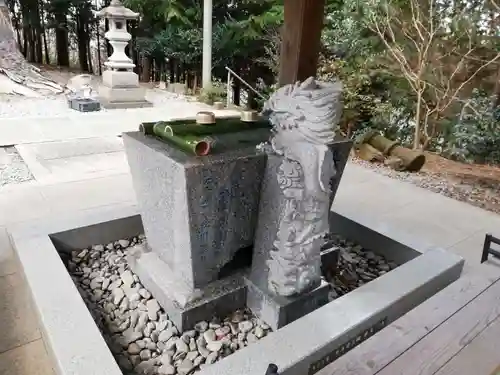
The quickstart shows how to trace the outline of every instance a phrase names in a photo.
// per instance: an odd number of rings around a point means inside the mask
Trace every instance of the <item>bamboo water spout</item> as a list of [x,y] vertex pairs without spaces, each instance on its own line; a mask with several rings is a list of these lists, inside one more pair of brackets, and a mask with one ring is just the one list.
[[204,112],[198,114],[196,120],[180,120],[164,122],[162,121],[158,122],[142,123],[138,129],[146,136],[155,136],[160,139],[171,143],[185,151],[198,156],[204,156],[212,153],[215,139],[210,136],[222,135],[234,133],[245,132],[256,129],[271,129],[270,123],[267,119],[260,117],[245,116],[245,118],[235,117],[214,120],[213,113]]

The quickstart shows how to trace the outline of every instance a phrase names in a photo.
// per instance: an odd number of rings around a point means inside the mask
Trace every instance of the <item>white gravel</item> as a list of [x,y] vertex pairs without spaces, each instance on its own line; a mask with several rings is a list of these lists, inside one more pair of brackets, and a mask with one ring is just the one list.
[[34,179],[34,178],[25,162],[23,160],[14,147],[0,147],[0,187],[8,184],[19,183],[30,181]]
[[[84,116],[88,114],[69,109],[65,95],[60,95],[51,97],[39,98],[29,98],[20,96],[4,95],[0,95],[0,119],[27,117],[51,117]],[[146,95],[146,99],[151,102],[156,106],[168,107],[168,104],[183,102],[188,102],[189,98],[184,96],[157,89],[148,89]],[[126,113],[130,111],[137,111],[138,109],[113,109],[114,114],[120,112]],[[99,112],[108,112],[104,108]]]

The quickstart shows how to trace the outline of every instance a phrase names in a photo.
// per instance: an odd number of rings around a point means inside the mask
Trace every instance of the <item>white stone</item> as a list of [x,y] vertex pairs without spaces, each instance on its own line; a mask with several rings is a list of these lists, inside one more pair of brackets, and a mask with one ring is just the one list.
[[[127,248],[129,246],[130,242],[127,240],[123,239],[118,241],[120,246],[123,248]],[[108,71],[103,72],[105,73]]]
[[168,365],[172,363],[172,356],[171,356],[167,353],[163,353],[159,360],[161,364],[166,365]]
[[135,329],[140,331],[144,330],[148,320],[148,315],[146,312],[142,312],[138,314],[140,315],[139,316]]
[[131,271],[130,270],[126,270],[128,271],[123,272],[120,276],[124,286],[127,287],[131,287],[134,282],[134,279]]
[[179,338],[176,342],[176,348],[177,352],[186,353],[189,351],[188,345],[183,340]]
[[122,300],[125,296],[125,294],[123,290],[119,287],[113,290],[113,302],[115,305],[119,305]]
[[196,351],[191,351],[187,354],[186,358],[192,361],[194,361],[199,355],[200,354]]
[[158,368],[158,374],[161,375],[175,375],[176,371],[175,367],[169,364],[164,364]]
[[178,368],[178,372],[183,374],[187,374],[192,370],[194,366],[191,360],[187,359],[184,359]]
[[213,352],[217,352],[222,348],[223,344],[221,341],[209,341],[211,342],[207,342],[207,349]]
[[213,351],[215,352],[210,353],[206,359],[205,363],[208,364],[212,364],[217,360],[218,356],[218,352],[217,352]]
[[161,308],[156,299],[152,299],[147,301],[146,305],[148,312],[148,313],[150,320],[156,321],[158,317],[158,312],[159,312]]
[[253,328],[253,323],[250,321],[241,321],[238,326],[240,331],[244,333],[250,332]]
[[207,358],[210,354],[212,352],[205,347],[200,347],[199,345],[198,350],[198,351],[202,357]]
[[260,339],[261,338],[265,336],[265,332],[262,328],[261,326],[257,326],[254,331],[255,336]]
[[174,337],[172,337],[166,341],[165,344],[165,350],[170,351],[168,350],[173,350],[176,346],[176,342],[178,338]]
[[151,296],[150,292],[143,288],[140,288],[138,292],[142,298],[147,299],[151,298]]
[[204,337],[207,343],[216,340],[216,334],[214,330],[212,329],[210,329],[203,333],[203,337]]

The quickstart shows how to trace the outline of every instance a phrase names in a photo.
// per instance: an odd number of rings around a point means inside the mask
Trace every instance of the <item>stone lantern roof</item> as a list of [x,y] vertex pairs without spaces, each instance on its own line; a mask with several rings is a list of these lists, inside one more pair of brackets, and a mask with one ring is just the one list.
[[94,12],[94,15],[98,17],[111,18],[132,19],[136,19],[139,17],[139,13],[134,12],[126,7],[118,0],[112,0],[110,6],[102,9],[100,11]]

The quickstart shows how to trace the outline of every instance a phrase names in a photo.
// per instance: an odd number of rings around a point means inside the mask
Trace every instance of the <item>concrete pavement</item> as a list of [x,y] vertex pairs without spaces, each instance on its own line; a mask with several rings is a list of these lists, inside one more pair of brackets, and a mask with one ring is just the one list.
[[137,130],[140,122],[164,121],[178,119],[195,118],[197,112],[210,110],[218,116],[240,115],[240,111],[230,110],[215,110],[210,106],[198,102],[180,101],[174,101],[164,106],[155,105],[153,108],[119,109],[111,111],[82,113],[75,111],[70,115],[47,117],[27,117],[5,118],[0,119],[0,146],[9,146],[30,143],[48,142],[73,139],[116,136],[128,131]]
[[[6,228],[26,221],[51,215],[66,214],[97,207],[136,201],[129,172],[109,175],[63,182],[54,179],[43,182],[36,181],[18,185],[9,185],[0,189],[0,333],[0,374],[21,375],[35,374],[40,375],[53,374],[30,304],[30,299],[13,255],[13,251],[6,235]],[[500,233],[500,216],[422,189],[407,183],[385,177],[357,165],[348,163],[333,207],[336,211],[357,221],[392,228],[396,239],[402,239],[406,236],[417,236],[430,247],[439,246],[461,255],[467,260],[465,272],[472,272],[478,265],[485,232]],[[496,268],[494,261],[488,267]]]

